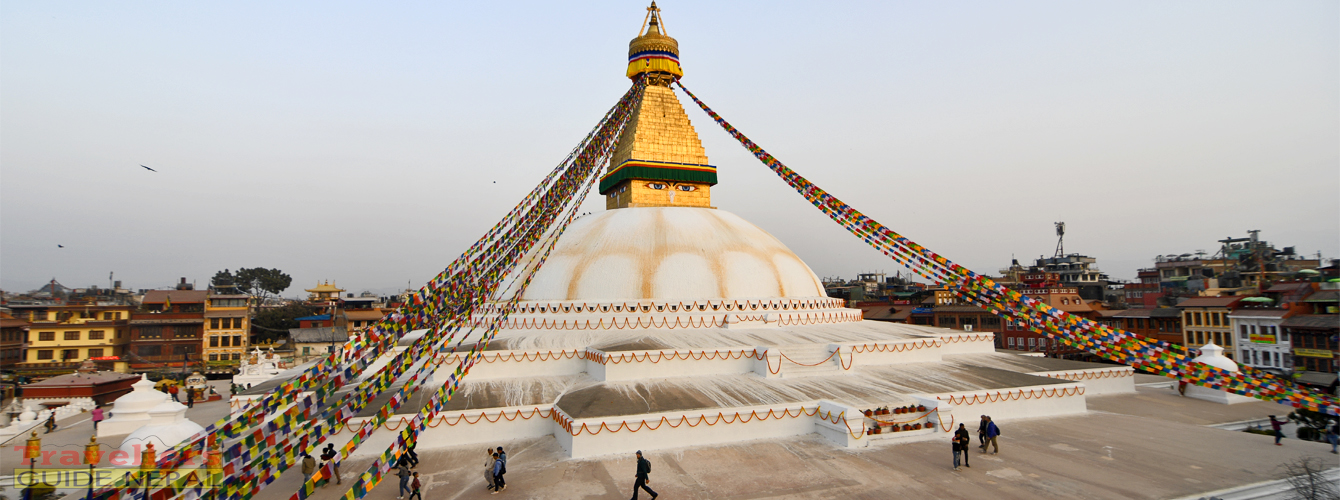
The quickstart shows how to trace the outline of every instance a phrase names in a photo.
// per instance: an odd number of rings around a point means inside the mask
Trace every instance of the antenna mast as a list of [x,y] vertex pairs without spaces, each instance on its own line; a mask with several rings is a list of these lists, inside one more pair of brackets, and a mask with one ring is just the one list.
[[1058,242],[1054,257],[1060,257],[1064,256],[1063,238],[1065,233],[1065,222],[1055,222],[1056,233],[1058,237]]

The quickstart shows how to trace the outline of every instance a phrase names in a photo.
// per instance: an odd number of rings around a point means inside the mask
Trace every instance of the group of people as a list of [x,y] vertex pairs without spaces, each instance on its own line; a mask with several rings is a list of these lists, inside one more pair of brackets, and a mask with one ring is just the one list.
[[[1324,436],[1324,440],[1332,446],[1331,454],[1340,454],[1340,420],[1330,420],[1325,423]],[[1277,419],[1275,415],[1270,415],[1269,418],[1275,445],[1282,446],[1281,439],[1285,437],[1281,427],[1290,421]]]
[[[960,424],[951,439],[953,454],[953,470],[958,471],[964,466],[970,467],[968,459],[971,439],[965,424]],[[982,453],[986,453],[988,446],[992,448],[991,454],[995,454],[999,452],[997,439],[1000,434],[1000,429],[989,415],[982,415],[978,429],[979,447]]]
[[[321,467],[330,466],[331,470],[331,474],[337,485],[342,483],[339,471],[339,464],[336,458],[340,455],[332,443],[328,443],[326,448],[322,452],[320,456],[322,462]],[[301,465],[301,469],[304,476],[304,482],[310,481],[318,469],[318,462],[308,453],[304,453]],[[329,485],[329,480],[321,486]]]
[[502,491],[506,488],[506,484],[505,480],[507,456],[503,448],[500,446],[495,449],[485,449],[488,456],[486,460],[484,473],[487,484],[486,489],[490,490],[492,494],[496,494]]

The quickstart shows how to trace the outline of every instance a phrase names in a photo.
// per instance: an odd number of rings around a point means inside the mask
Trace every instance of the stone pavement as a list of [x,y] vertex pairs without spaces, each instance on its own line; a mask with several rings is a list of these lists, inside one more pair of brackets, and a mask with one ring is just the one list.
[[[841,449],[814,435],[785,439],[647,453],[653,469],[651,487],[666,498],[964,498],[1054,498],[1143,499],[1174,498],[1279,478],[1281,464],[1302,457],[1315,457],[1340,466],[1328,445],[1290,439],[1275,447],[1270,437],[1205,427],[1212,424],[1286,413],[1289,408],[1265,402],[1228,406],[1183,398],[1166,389],[1144,387],[1136,394],[1089,398],[1091,413],[1072,417],[1002,422],[1001,454],[988,456],[974,450],[969,467],[954,473],[949,442],[936,441],[876,446],[858,450]],[[634,468],[633,449],[627,455],[570,460],[553,438],[496,443],[509,450],[508,490],[489,498],[567,498],[614,499],[630,497]],[[483,447],[420,451],[424,498],[441,499],[485,498]],[[286,500],[302,481],[300,472],[287,473],[256,498],[266,500]],[[397,479],[391,475],[367,497],[374,500],[388,500],[396,497]],[[344,463],[345,488],[371,462],[363,458]],[[316,500],[335,500],[345,489],[331,486],[320,489]]]

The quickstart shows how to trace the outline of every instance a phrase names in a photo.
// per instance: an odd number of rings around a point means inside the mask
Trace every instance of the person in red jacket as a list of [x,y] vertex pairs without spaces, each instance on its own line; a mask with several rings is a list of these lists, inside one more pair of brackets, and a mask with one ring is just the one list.
[[1273,430],[1275,438],[1275,445],[1282,446],[1280,441],[1284,436],[1282,430],[1282,426],[1286,421],[1277,420],[1273,414],[1269,416],[1271,426]]

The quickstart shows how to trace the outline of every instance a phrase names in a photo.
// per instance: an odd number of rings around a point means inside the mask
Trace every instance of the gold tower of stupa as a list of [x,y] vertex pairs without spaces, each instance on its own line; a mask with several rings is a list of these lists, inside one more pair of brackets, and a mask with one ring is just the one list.
[[599,190],[606,198],[607,209],[638,207],[654,207],[675,206],[710,208],[710,188],[717,183],[716,168],[710,165],[700,140],[687,115],[670,85],[683,75],[679,62],[678,42],[666,34],[659,8],[652,2],[642,28],[629,45],[629,60],[626,76],[634,80],[645,79],[647,85],[640,104],[634,111],[619,139],[607,173],[601,180]]

